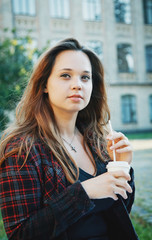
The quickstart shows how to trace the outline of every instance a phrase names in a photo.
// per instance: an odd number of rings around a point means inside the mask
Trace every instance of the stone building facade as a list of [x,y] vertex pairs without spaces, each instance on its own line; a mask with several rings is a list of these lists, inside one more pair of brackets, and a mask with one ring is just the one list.
[[69,37],[75,37],[82,43],[87,45],[95,51],[100,57],[105,69],[105,76],[107,87],[109,105],[111,110],[111,118],[113,126],[116,130],[131,131],[152,131],[152,0],[42,0],[0,0],[0,38],[2,39],[7,36],[11,37],[11,33],[2,31],[6,28],[11,29],[16,28],[17,35],[22,36],[26,35],[28,30],[30,30],[30,35],[38,48],[44,47],[48,39],[52,45],[58,40]]

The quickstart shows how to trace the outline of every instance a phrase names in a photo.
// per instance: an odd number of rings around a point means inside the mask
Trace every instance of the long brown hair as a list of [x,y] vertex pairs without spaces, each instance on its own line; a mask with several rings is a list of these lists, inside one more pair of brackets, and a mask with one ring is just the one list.
[[[83,133],[84,139],[84,145],[88,142],[94,146],[97,150],[98,155],[102,158],[101,144],[103,140],[103,128],[110,118],[110,114],[108,106],[104,80],[104,70],[101,62],[95,53],[81,45],[76,39],[70,38],[60,42],[55,46],[44,53],[40,58],[34,69],[31,77],[26,88],[21,100],[18,105],[16,111],[16,120],[12,126],[6,130],[2,138],[0,148],[0,165],[8,157],[17,152],[20,158],[23,149],[27,151],[26,158],[23,164],[25,163],[33,143],[38,139],[42,140],[51,150],[56,157],[61,166],[62,167],[67,179],[72,183],[78,179],[78,169],[74,161],[65,148],[60,135],[53,111],[48,100],[48,95],[44,91],[47,81],[52,71],[57,55],[63,51],[68,50],[81,51],[87,55],[91,63],[92,69],[92,74],[93,88],[90,101],[86,108],[85,108],[78,113],[76,124],[77,128]],[[15,147],[9,151],[5,151],[7,143],[13,140],[14,137],[21,137],[22,141],[18,141]]]

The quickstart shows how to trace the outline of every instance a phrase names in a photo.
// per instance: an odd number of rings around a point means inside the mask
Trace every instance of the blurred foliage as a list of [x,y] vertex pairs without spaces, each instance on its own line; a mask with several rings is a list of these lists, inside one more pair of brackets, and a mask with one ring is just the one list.
[[146,222],[142,217],[138,216],[138,214],[136,213],[132,214],[131,213],[131,218],[133,225],[140,240],[152,240],[152,224]]
[[[7,38],[0,42],[0,53],[1,51],[0,58],[0,131],[4,129],[9,120],[7,112],[11,111],[15,108],[23,93],[25,87],[30,76],[34,61],[38,58],[41,53],[48,47],[49,43],[48,42],[46,47],[40,50],[39,50],[33,46],[33,41],[30,36],[22,37],[16,37],[15,31],[13,28],[12,32],[15,37],[13,38]],[[8,29],[3,30],[6,32]]]
[[150,132],[138,133],[128,133],[124,134],[128,137],[129,140],[133,140],[136,139],[134,140],[141,139],[152,139],[152,132],[148,131]]

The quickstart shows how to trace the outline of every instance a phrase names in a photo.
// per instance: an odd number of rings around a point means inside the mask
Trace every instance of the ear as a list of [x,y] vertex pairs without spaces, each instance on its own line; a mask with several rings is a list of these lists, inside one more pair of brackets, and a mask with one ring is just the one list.
[[47,87],[44,88],[44,93],[48,93]]

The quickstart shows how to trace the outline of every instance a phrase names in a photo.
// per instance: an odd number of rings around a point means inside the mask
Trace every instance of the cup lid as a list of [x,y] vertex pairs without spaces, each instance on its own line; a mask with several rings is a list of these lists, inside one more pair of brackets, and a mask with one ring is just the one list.
[[111,161],[106,165],[108,166],[112,166],[112,167],[116,166],[120,166],[127,167],[127,168],[131,166],[127,163],[129,162],[123,161]]

